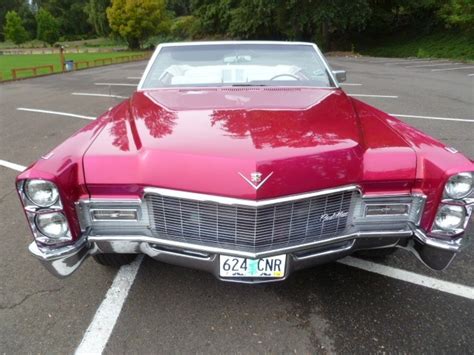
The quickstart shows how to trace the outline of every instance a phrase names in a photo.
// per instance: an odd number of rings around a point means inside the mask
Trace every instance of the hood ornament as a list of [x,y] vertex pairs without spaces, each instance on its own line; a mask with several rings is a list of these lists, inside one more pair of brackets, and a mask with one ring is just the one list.
[[263,174],[259,172],[252,172],[250,175],[250,180],[245,176],[242,173],[238,172],[239,175],[250,185],[256,190],[258,190],[273,174],[273,172],[269,173],[267,177],[262,180],[262,178]]

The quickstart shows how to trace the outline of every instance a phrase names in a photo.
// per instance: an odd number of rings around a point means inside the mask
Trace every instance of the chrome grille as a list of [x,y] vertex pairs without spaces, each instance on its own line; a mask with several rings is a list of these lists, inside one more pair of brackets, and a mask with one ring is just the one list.
[[203,245],[224,247],[256,252],[286,246],[291,246],[329,238],[339,235],[347,226],[352,201],[357,192],[353,191],[343,191],[324,195],[256,207],[241,205],[230,205],[207,201],[200,201],[183,198],[166,196],[154,193],[145,195],[152,231],[162,238]]

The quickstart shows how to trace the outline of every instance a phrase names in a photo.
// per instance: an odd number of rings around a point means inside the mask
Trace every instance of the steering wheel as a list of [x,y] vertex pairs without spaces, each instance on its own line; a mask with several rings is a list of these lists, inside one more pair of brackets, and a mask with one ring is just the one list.
[[287,73],[282,73],[284,74],[280,74],[276,75],[270,79],[270,81],[274,80],[280,77],[285,76],[293,78],[299,81],[301,80],[300,78],[295,75]]

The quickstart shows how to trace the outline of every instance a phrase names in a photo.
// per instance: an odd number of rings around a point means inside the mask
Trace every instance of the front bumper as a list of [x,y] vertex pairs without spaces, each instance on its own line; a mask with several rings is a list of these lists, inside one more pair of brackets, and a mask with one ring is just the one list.
[[[451,240],[443,240],[427,236],[422,230],[414,228],[409,230],[357,232],[347,234],[330,239],[297,246],[256,253],[252,253],[222,248],[216,248],[177,242],[144,235],[126,235],[114,236],[98,235],[84,236],[76,244],[54,249],[41,249],[33,242],[29,248],[30,252],[39,259],[46,268],[54,275],[58,277],[65,277],[71,274],[91,255],[107,253],[136,254],[144,254],[156,260],[171,264],[203,270],[211,273],[221,280],[248,283],[279,281],[283,280],[296,270],[337,260],[353,253],[358,250],[381,248],[396,247],[407,249],[426,265],[435,270],[442,270],[449,266],[456,255],[467,243],[467,238],[462,236]],[[219,255],[230,255],[256,259],[281,254],[288,254],[285,277],[276,279],[223,278],[219,276]]]

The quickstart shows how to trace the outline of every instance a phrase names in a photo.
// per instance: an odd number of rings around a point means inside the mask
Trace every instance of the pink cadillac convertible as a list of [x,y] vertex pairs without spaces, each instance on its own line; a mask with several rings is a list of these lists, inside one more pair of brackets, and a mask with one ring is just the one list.
[[34,240],[28,248],[55,276],[70,276],[90,255],[100,264],[119,267],[130,262],[140,253],[160,261],[207,271],[224,281],[255,283],[283,280],[296,270],[336,260],[353,253],[381,257],[401,248],[409,251],[430,268],[438,270],[445,269],[466,244],[467,230],[474,206],[473,162],[456,151],[399,120],[347,95],[338,84],[345,80],[345,71],[332,71],[316,45],[309,43],[261,42],[162,43],[153,55],[134,94],[73,135],[18,176],[16,184]]

